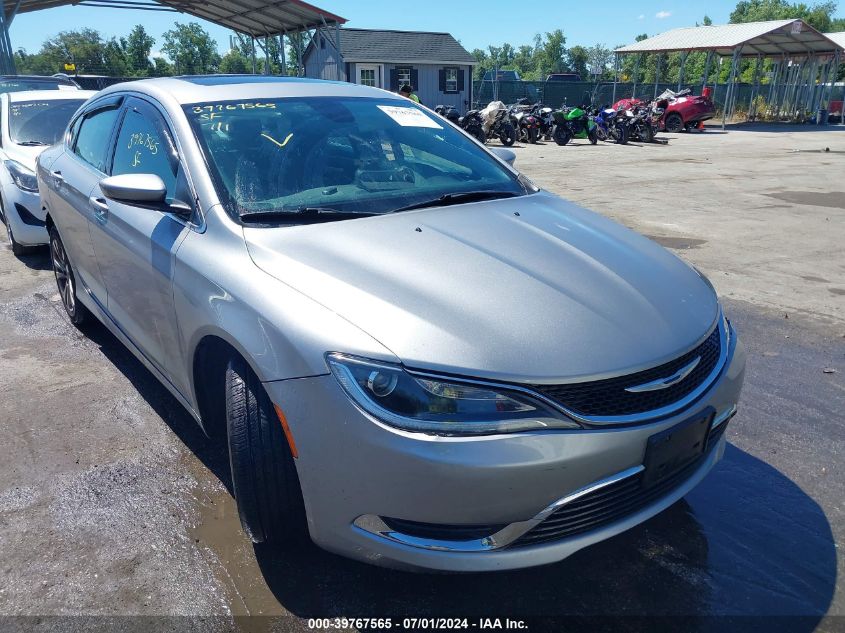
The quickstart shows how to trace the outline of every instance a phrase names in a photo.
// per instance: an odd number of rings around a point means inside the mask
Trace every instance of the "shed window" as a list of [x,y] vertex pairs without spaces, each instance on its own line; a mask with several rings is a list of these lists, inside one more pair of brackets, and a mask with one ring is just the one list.
[[[410,66],[403,68],[397,68],[396,73],[398,84],[397,89],[404,85],[412,85],[412,81],[411,76],[412,75]],[[417,86],[413,86],[416,90]]]
[[445,68],[446,90],[448,92],[458,92],[458,68]]

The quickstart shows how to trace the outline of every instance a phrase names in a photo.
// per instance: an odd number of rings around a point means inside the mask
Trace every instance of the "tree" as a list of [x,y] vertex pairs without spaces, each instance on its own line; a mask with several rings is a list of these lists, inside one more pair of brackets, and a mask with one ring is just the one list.
[[187,24],[176,23],[175,28],[164,33],[164,42],[162,50],[172,62],[177,74],[205,74],[217,72],[220,62],[220,58],[215,40],[197,23],[192,22]]
[[229,50],[222,58],[220,63],[219,72],[226,74],[242,74],[251,72],[251,59],[247,58],[237,47]]
[[546,39],[542,41],[541,48],[539,52],[542,62],[542,66],[545,71],[549,73],[555,73],[567,70],[566,61],[566,49],[565,47],[566,39],[561,29],[558,29],[550,33],[546,33]]
[[591,75],[597,79],[601,78],[606,72],[609,65],[613,62],[614,54],[609,47],[602,44],[597,44],[587,48],[587,66]]
[[142,25],[136,25],[132,30],[126,40],[126,57],[129,68],[132,75],[142,77],[151,76],[154,72],[154,67],[150,59],[152,47],[155,43],[155,39],[147,34]]
[[588,71],[589,53],[587,48],[578,45],[572,47],[568,50],[567,57],[568,69],[575,73],[577,73],[582,81],[588,80]]
[[836,11],[837,5],[835,1],[830,0],[809,6],[802,3],[792,4],[785,0],[741,0],[730,15],[730,23],[737,23],[800,18],[818,30],[824,32],[830,32],[839,20],[834,20],[833,15]]
[[172,76],[174,74],[172,65],[163,57],[158,56],[153,59],[154,68],[153,71],[153,76],[160,77]]

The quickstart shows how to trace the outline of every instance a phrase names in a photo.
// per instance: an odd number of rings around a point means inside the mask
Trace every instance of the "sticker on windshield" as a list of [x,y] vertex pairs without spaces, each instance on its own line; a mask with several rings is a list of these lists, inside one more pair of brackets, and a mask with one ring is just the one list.
[[422,111],[416,108],[378,105],[377,107],[381,110],[397,123],[404,127],[418,127],[439,129],[443,129],[441,125],[429,117]]

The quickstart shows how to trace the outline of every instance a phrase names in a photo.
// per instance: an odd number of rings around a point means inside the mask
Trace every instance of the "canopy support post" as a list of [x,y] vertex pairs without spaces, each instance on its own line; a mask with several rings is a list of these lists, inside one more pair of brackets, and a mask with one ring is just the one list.
[[654,90],[654,94],[653,99],[657,99],[658,89],[658,84],[660,75],[661,65],[661,54],[658,52],[656,60],[655,75]]
[[264,63],[264,75],[270,75],[271,73],[269,51],[269,36],[265,35],[264,40],[264,52],[265,56]]
[[253,75],[257,74],[257,66],[256,53],[255,40],[254,36],[250,35],[251,58],[252,68],[252,73]]
[[741,53],[742,48],[741,46],[735,50],[732,57],[731,68],[729,79],[729,84],[726,91],[725,100],[723,106],[722,129],[724,132],[729,109],[731,109],[736,87],[734,86],[739,58]]
[[279,40],[281,60],[281,72],[282,76],[288,76],[285,45],[285,41],[286,31],[284,33],[279,35]]
[[642,54],[638,54],[636,57],[633,75],[633,83],[632,94],[631,98],[634,99],[636,98],[636,92],[639,73],[639,68],[641,60],[643,56]]
[[619,53],[614,53],[614,79],[612,95],[612,103],[616,102],[617,87],[619,75],[619,64],[620,58]]
[[748,120],[756,120],[756,99],[760,84],[760,76],[762,65],[762,55],[758,53],[755,68],[753,86],[749,100],[747,115]]
[[679,76],[677,89],[680,91],[684,82],[685,66],[689,52],[690,51],[683,51],[681,54],[681,61],[679,71]]
[[829,108],[829,104],[833,88],[833,84],[837,81],[836,80],[840,63],[840,54],[838,50],[834,55],[830,75],[830,82],[825,87],[826,94],[824,98],[825,106]]
[[706,87],[707,87],[713,52],[712,50],[708,50],[706,57],[704,69],[704,73],[702,81],[702,93]]
[[343,75],[341,67],[342,61],[341,43],[340,26],[338,23],[335,23],[335,44],[337,56],[338,82],[342,80]]

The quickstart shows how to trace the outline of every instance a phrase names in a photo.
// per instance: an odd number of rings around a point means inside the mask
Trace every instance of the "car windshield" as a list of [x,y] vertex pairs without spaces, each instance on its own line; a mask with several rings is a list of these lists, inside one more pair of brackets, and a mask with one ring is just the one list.
[[78,89],[76,85],[68,81],[58,79],[46,78],[12,78],[0,80],[0,93],[6,93],[36,90],[74,90]]
[[382,214],[414,207],[520,195],[528,191],[522,180],[444,120],[409,102],[379,99],[314,97],[198,104],[184,107],[202,147],[219,191],[239,216],[289,215],[311,210],[335,215]]
[[55,100],[46,100],[15,102],[9,103],[9,131],[11,140],[17,144],[34,145],[52,145],[60,139],[71,117],[85,101],[85,99],[57,99]]

